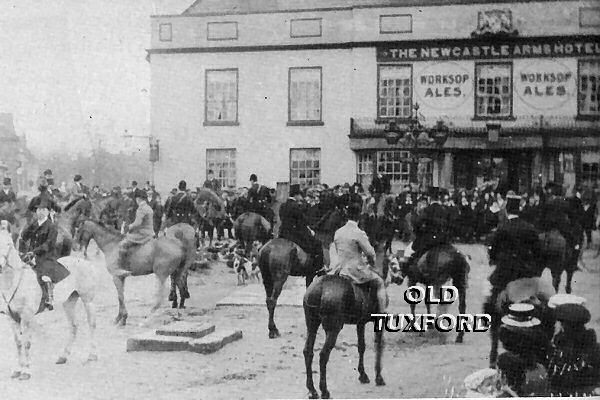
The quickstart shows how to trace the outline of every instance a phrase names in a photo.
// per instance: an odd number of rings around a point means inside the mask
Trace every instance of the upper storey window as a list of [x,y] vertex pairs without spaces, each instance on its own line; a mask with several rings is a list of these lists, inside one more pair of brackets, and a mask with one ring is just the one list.
[[593,27],[600,27],[600,7],[581,7],[579,10],[579,15],[580,27],[586,28]]
[[409,118],[412,114],[412,67],[409,65],[380,65],[378,75],[379,75],[378,84],[378,116],[381,118]]
[[600,117],[600,60],[579,60],[579,77],[578,104],[579,116],[587,116]]
[[380,15],[380,34],[406,33],[412,32],[412,15],[408,14],[401,14],[396,15]]
[[292,19],[290,22],[290,37],[294,38],[311,37],[322,37],[322,18],[306,18],[304,19]]
[[475,101],[476,99],[475,113],[476,117],[483,118],[508,117],[512,116],[512,63],[481,63],[476,65],[476,83],[477,81]]
[[238,23],[234,21],[232,22],[209,22],[207,25],[207,40],[238,40]]

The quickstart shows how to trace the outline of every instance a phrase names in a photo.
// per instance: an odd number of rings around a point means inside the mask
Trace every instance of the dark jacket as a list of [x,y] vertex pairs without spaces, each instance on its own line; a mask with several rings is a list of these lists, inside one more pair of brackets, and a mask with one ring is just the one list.
[[0,190],[0,205],[1,205],[5,203],[16,202],[16,194],[11,190],[7,193],[6,194],[4,190]]
[[312,247],[314,240],[308,228],[308,223],[305,218],[305,214],[306,210],[304,206],[292,199],[288,199],[285,203],[281,204],[279,211],[279,218],[281,222],[278,236],[281,238],[287,239],[299,245],[299,246],[307,251]]
[[206,188],[210,189],[216,193],[219,194],[221,191],[221,185],[219,181],[217,179],[213,178],[212,180],[205,180],[203,187]]
[[576,242],[575,235],[572,224],[576,221],[570,221],[569,216],[568,204],[564,199],[556,197],[558,198],[550,199],[541,207],[540,216],[544,216],[539,219],[539,229],[544,232],[548,232],[554,229],[558,230],[568,243],[572,244]]
[[179,192],[167,200],[167,204],[165,206],[166,214],[166,218],[170,220],[172,224],[183,223],[191,224],[194,216],[197,212],[193,201],[187,193],[183,192]]
[[582,225],[583,229],[588,230],[595,230],[596,228],[596,203],[591,203],[587,209],[586,211],[585,206],[584,207],[582,215]]
[[37,207],[43,199],[47,201],[50,205],[51,209],[57,212],[61,212],[61,209],[55,201],[51,193],[45,190],[31,200],[28,207],[28,210],[35,213]]
[[21,250],[24,252],[33,252],[36,257],[36,265],[35,270],[39,278],[42,276],[47,276],[55,283],[59,282],[70,274],[67,269],[56,261],[55,247],[57,236],[57,228],[49,218],[40,226],[37,220],[33,222],[23,231],[22,236]]
[[537,231],[534,226],[520,218],[515,218],[509,220],[498,229],[491,239],[489,255],[490,263],[496,267],[489,280],[493,287],[503,288],[511,281],[522,278],[540,276],[542,271],[539,265],[539,261],[541,258],[541,246]]
[[416,253],[421,254],[437,245],[444,244],[449,242],[450,220],[451,216],[449,210],[444,206],[438,203],[433,203],[426,207],[421,215],[417,219],[415,229],[416,237],[412,247]]

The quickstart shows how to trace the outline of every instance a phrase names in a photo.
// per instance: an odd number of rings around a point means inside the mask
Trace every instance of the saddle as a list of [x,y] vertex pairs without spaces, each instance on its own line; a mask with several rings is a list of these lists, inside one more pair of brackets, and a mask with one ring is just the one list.
[[355,283],[349,278],[338,275],[325,275],[322,279],[331,283],[323,286],[323,297],[326,298],[330,297],[326,291],[336,291],[330,295],[336,294],[342,297],[341,302],[343,305],[342,313],[345,317],[347,323],[356,323],[363,320],[369,320],[371,313],[377,312],[374,306],[377,304],[377,294],[370,282],[359,284]]

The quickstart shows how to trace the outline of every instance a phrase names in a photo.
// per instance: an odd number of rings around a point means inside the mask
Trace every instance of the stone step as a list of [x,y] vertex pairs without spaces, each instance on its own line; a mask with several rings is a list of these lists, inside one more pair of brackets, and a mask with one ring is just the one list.
[[198,323],[180,321],[166,325],[156,330],[156,335],[183,337],[198,339],[214,332],[215,330],[215,325],[203,322]]
[[191,351],[199,353],[206,354],[215,352],[229,343],[242,339],[242,331],[234,329],[222,329],[208,335],[200,339],[191,340],[190,343]]
[[188,351],[190,347],[189,343],[191,339],[189,337],[156,335],[156,332],[148,332],[128,338],[127,343],[127,352],[142,351]]

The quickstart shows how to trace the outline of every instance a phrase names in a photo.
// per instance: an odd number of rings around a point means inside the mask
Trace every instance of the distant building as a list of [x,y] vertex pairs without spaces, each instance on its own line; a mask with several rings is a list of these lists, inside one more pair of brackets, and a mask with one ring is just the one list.
[[17,136],[14,126],[12,113],[0,113],[0,178],[10,177],[15,191],[28,191],[30,181],[35,182],[37,178],[37,162],[35,158],[26,146],[26,141],[24,136]]
[[[211,168],[224,186],[247,186],[250,173],[257,173],[262,183],[334,184],[357,181],[368,184],[376,172],[390,176],[394,191],[406,184],[472,188],[496,180],[504,189],[524,190],[553,179],[571,187],[575,184],[597,186],[600,181],[600,9],[595,1],[586,1],[374,0],[312,0],[294,1],[198,0],[180,15],[153,16],[151,23],[152,42],[149,54],[152,81],[151,108],[152,134],[160,140],[161,153],[156,172],[157,187],[166,191],[182,178],[199,186]],[[448,136],[417,133],[417,141],[405,135],[417,112],[425,128],[432,128],[440,119],[449,129]],[[401,138],[395,141],[389,131],[392,120],[397,123]]]

